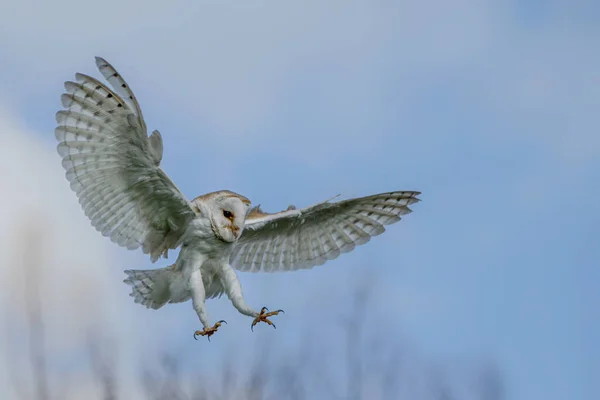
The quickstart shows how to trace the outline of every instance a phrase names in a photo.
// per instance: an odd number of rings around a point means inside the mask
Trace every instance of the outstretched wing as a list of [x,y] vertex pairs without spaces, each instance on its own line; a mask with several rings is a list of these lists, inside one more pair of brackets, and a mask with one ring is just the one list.
[[250,214],[246,222],[243,234],[237,242],[230,257],[230,263],[236,269],[253,272],[263,271],[270,272],[311,268],[336,258],[342,253],[349,252],[357,246],[368,242],[373,237],[385,232],[384,226],[401,220],[401,216],[412,212],[408,206],[419,201],[416,196],[421,192],[407,191],[398,191],[342,201],[333,203],[328,201],[309,207],[297,210],[292,208],[276,214],[266,214],[258,211]]
[[65,81],[66,92],[61,97],[64,108],[55,115],[58,125],[54,133],[59,143],[57,149],[71,187],[76,194],[83,209],[95,228],[114,242],[129,249],[141,248],[155,262],[162,254],[166,257],[169,249],[175,248],[189,221],[196,215],[188,201],[159,166],[162,155],[162,140],[157,130],[149,139],[139,105],[129,86],[110,64],[100,58],[96,58],[97,66],[113,87],[113,91],[97,80],[84,74],[76,74],[76,82]]

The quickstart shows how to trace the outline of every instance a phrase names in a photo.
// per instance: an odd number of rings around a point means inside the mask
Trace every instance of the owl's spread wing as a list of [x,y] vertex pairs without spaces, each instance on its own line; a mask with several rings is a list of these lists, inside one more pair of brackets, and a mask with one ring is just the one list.
[[336,258],[342,253],[349,252],[357,246],[368,242],[373,237],[385,232],[384,226],[400,221],[402,215],[412,212],[408,206],[419,201],[416,196],[421,192],[407,191],[398,191],[336,202],[324,202],[300,210],[292,209],[273,214],[258,212],[256,216],[249,215],[242,235],[236,244],[230,258],[231,265],[238,270],[254,272],[262,271],[271,272],[311,268]]
[[97,80],[84,74],[76,74],[76,82],[65,81],[66,92],[61,97],[64,108],[55,115],[59,126],[55,129],[55,135],[59,143],[57,148],[72,189],[76,194],[83,209],[95,228],[114,242],[129,249],[141,248],[155,262],[162,254],[166,257],[169,249],[175,248],[189,221],[196,215],[188,201],[159,166],[162,155],[162,140],[157,130],[148,138],[140,107],[133,93],[125,81],[110,64],[100,58],[96,58],[96,65],[112,86],[114,91]]

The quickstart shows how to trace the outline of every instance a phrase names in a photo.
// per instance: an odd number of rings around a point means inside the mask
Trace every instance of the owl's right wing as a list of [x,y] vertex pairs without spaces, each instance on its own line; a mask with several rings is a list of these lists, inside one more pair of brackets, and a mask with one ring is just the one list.
[[242,234],[236,243],[230,257],[230,265],[239,270],[253,272],[264,271],[268,272],[297,270],[302,268],[308,269],[334,259],[358,246],[365,244],[373,237],[382,234],[385,230],[385,226],[400,221],[401,217],[411,212],[409,206],[419,201],[417,197],[420,193],[415,191],[397,191],[334,202],[327,201],[299,209],[291,207],[288,210],[273,214],[263,213],[257,210],[249,214]]
[[189,222],[196,216],[189,202],[159,166],[162,156],[162,139],[157,130],[148,138],[146,127],[140,107],[133,93],[125,81],[110,64],[97,56],[96,63],[100,71],[112,86],[113,90],[97,80],[84,74],[76,74],[76,82],[65,81],[66,92],[60,97],[65,108],[56,114],[58,125],[54,133],[59,143],[57,149],[71,187],[76,194],[85,213],[95,228],[114,242],[129,249],[140,248],[155,261],[162,255],[167,256],[168,250],[176,247]]

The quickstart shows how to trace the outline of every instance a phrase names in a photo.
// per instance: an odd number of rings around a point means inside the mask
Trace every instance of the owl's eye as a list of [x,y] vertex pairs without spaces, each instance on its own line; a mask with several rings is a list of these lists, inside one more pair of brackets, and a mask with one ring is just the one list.
[[228,219],[231,219],[233,217],[233,213],[231,213],[231,212],[227,210],[223,210],[223,216]]

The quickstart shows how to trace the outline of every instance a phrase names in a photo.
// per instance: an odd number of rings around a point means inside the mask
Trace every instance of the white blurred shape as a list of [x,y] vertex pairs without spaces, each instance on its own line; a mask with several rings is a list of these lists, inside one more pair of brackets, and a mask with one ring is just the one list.
[[[127,289],[120,281],[121,272],[109,253],[111,244],[90,226],[68,186],[57,154],[19,124],[13,117],[9,109],[0,102],[0,188],[0,252],[2,256],[0,263],[0,387],[14,389],[14,393],[3,389],[0,393],[3,399],[33,395],[33,389],[30,334],[38,336],[45,350],[50,392],[65,391],[66,398],[80,398],[82,391],[88,392],[90,376],[84,380],[68,378],[76,371],[89,368],[87,357],[89,334],[94,331],[98,337],[118,338],[114,346],[103,350],[109,353],[113,351],[121,361],[138,348],[139,338],[133,339],[132,334],[136,325],[135,316],[128,314],[130,308],[124,307]],[[41,330],[31,332],[31,311],[40,308],[42,325],[33,327]],[[120,362],[120,373],[133,367],[126,363]]]

